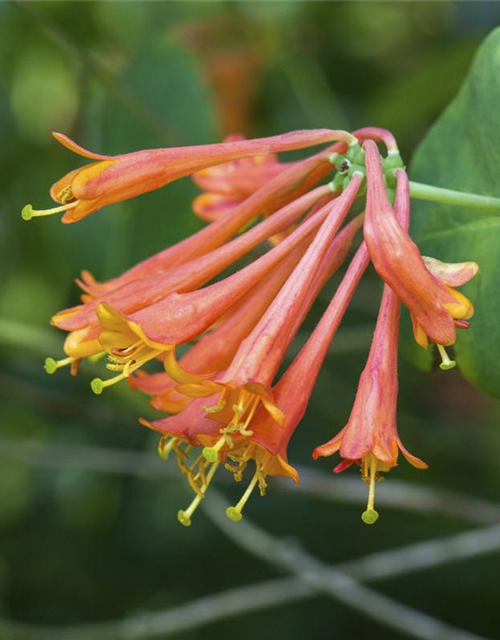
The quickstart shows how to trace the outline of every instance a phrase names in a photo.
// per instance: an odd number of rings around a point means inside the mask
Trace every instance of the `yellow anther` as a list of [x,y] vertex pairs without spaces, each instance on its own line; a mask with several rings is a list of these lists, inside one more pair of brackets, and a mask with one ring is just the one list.
[[[119,375],[113,377],[106,380],[95,378],[91,383],[92,390],[95,394],[100,395],[104,388],[112,385],[130,376],[135,371],[148,361],[162,353],[160,350],[153,350],[148,348],[143,356],[137,360],[129,357],[118,364],[108,364],[106,368],[117,371],[122,371]],[[112,359],[116,361],[114,354]]]
[[203,409],[206,413],[216,413],[222,410],[226,406],[227,402],[223,397],[218,403],[212,406],[204,406]]
[[64,204],[70,203],[74,198],[71,185],[68,185],[61,190],[57,196],[57,200]]
[[21,215],[24,221],[28,221],[35,217],[48,216],[63,212],[76,207],[80,201],[76,199],[76,201],[46,210],[34,210],[31,204],[26,205],[22,210]]
[[[366,524],[372,524],[377,521],[379,514],[374,508],[375,490],[375,486],[377,466],[377,458],[370,453],[369,470],[369,494],[368,498],[367,509],[363,512],[361,517],[363,522]],[[368,467],[368,461],[366,465]]]
[[165,460],[167,459],[169,455],[172,450],[176,440],[176,438],[172,438],[167,435],[163,435],[160,439],[158,443],[157,450],[159,457]]
[[56,361],[55,359],[49,357],[45,359],[44,367],[45,371],[49,374],[54,374],[56,370],[60,368],[68,365],[73,363],[77,359],[73,357],[70,357]]
[[445,348],[441,345],[437,344],[437,347],[442,360],[439,366],[441,370],[446,370],[453,369],[456,365],[456,361],[450,359],[447,353]]

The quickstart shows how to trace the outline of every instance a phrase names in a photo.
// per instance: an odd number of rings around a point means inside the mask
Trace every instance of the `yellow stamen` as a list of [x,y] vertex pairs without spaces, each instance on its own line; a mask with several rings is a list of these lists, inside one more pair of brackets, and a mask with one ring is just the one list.
[[206,477],[204,484],[202,485],[200,493],[196,496],[186,510],[179,510],[177,516],[180,523],[184,526],[191,526],[191,518],[203,498],[204,498],[209,485],[217,469],[219,462],[217,461],[213,463],[213,464],[209,472]]
[[57,200],[61,202],[62,204],[66,204],[74,200],[74,197],[72,191],[72,186],[68,185],[61,190],[57,196]]
[[159,440],[157,448],[157,452],[160,458],[166,460],[168,457],[177,439],[164,434]]
[[[374,508],[375,490],[375,486],[377,466],[377,458],[370,454],[369,471],[369,494],[368,498],[367,509],[363,512],[361,517],[364,523],[368,524],[372,524],[376,522],[379,516],[378,512]],[[366,467],[368,463],[364,467],[366,472]]]
[[220,400],[216,405],[208,406],[204,406],[203,409],[205,412],[210,414],[213,413],[217,413],[221,411],[225,408],[227,402],[222,396]]
[[[93,379],[91,383],[92,390],[96,395],[100,395],[105,387],[111,386],[120,381],[127,378],[132,373],[141,367],[148,361],[163,353],[159,350],[152,350],[144,345],[145,349],[141,348],[134,353],[135,357],[133,359],[130,355],[127,360],[125,357],[119,364],[108,364],[106,368],[113,370],[122,371],[120,374],[109,379],[105,380],[98,378]],[[136,360],[137,355],[140,353],[141,349],[146,353],[140,358]],[[115,363],[118,358],[113,355],[112,358]]]
[[56,370],[60,368],[68,365],[73,363],[77,359],[74,357],[70,357],[56,361],[55,359],[49,357],[45,359],[44,367],[45,371],[49,374],[54,374]]
[[257,468],[255,473],[245,492],[236,506],[231,506],[226,509],[226,514],[228,518],[235,522],[239,522],[242,518],[242,514],[241,512],[260,479],[261,479],[262,473],[261,469]]
[[76,201],[46,210],[34,210],[31,204],[26,205],[22,210],[21,215],[24,221],[28,221],[35,217],[49,216],[55,214],[63,212],[76,207],[80,202],[80,200],[76,200]]
[[442,360],[439,366],[441,370],[448,370],[453,369],[456,365],[456,361],[450,359],[443,345],[437,344],[437,347]]
[[249,443],[242,455],[239,455],[234,453],[228,455],[231,461],[232,461],[238,464],[236,466],[229,463],[225,463],[225,468],[232,473],[233,473],[233,477],[236,482],[240,482],[242,479],[242,475],[255,449],[255,445],[253,443]]

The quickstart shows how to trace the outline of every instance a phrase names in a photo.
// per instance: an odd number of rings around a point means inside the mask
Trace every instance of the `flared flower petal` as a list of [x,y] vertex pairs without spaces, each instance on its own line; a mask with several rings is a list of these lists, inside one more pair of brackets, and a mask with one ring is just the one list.
[[443,345],[449,345],[455,343],[455,319],[463,319],[470,316],[473,311],[472,306],[467,299],[444,284],[426,265],[417,247],[395,218],[394,213],[387,197],[379,152],[374,142],[368,140],[365,144],[368,189],[367,194],[367,207],[364,228],[365,238],[374,266],[381,277],[393,290],[410,311],[414,322],[416,340],[422,347],[427,347],[428,341]]
[[[338,451],[344,461],[336,470],[341,471],[355,461],[361,466],[363,477],[370,485],[368,505],[362,517],[365,523],[372,524],[379,516],[374,509],[374,493],[375,481],[380,478],[379,473],[396,466],[400,449],[411,464],[419,468],[427,468],[426,464],[403,448],[397,432],[396,419],[398,387],[397,362],[400,313],[400,300],[391,288],[385,285],[376,327],[367,363],[361,375],[354,404],[347,424],[338,435],[324,445],[316,448],[312,457],[329,456]],[[401,228],[407,227],[409,216],[409,190],[406,175],[402,170],[398,175],[398,182],[395,206]]]

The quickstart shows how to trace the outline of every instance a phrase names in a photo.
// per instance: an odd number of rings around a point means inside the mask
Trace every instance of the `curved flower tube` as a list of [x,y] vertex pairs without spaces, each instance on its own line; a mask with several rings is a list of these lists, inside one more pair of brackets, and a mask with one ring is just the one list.
[[28,204],[23,210],[23,218],[28,220],[35,217],[65,212],[61,220],[65,223],[76,222],[108,204],[125,200],[162,187],[171,182],[199,170],[236,159],[282,151],[296,150],[327,142],[343,141],[348,144],[356,142],[355,138],[347,132],[324,129],[305,131],[298,131],[265,138],[187,147],[145,150],[114,156],[104,156],[85,150],[63,134],[55,132],[54,137],[63,145],[78,155],[95,160],[95,162],[70,172],[54,184],[50,191],[51,197],[62,206],[43,211],[36,211]]
[[[240,481],[244,470],[250,460],[255,460],[256,469],[248,487],[236,505],[227,509],[227,514],[234,522],[242,519],[242,510],[256,486],[260,488],[261,496],[265,490],[267,476],[289,477],[298,483],[298,473],[288,462],[287,446],[304,414],[321,367],[329,347],[359,282],[369,263],[368,252],[364,244],[359,248],[326,311],[309,339],[273,389],[274,402],[286,418],[281,428],[268,411],[261,406],[252,413],[251,433],[244,435],[237,431],[232,434],[232,447],[220,437],[220,424],[212,419],[217,408],[218,394],[205,398],[196,399],[178,415],[150,422],[140,419],[143,424],[161,433],[159,452],[164,457],[173,449],[177,456],[180,468],[197,494],[190,506],[178,514],[180,522],[186,526],[190,524],[192,515],[205,495],[212,477],[221,463]],[[203,450],[189,466],[186,462],[189,448],[203,446]],[[361,220],[351,222],[351,232]],[[341,233],[347,233],[347,228]]]
[[[179,361],[182,368],[196,374],[207,374],[213,372],[220,375],[228,368],[242,341],[256,325],[303,254],[307,245],[303,244],[273,269],[264,282],[255,285],[247,299],[224,321],[212,331],[201,338]],[[309,290],[296,321],[299,327],[319,292],[344,261],[350,248],[354,236],[362,224],[362,216],[358,216],[345,227],[335,238],[324,257],[318,270],[318,274]],[[137,378],[129,378],[130,385],[154,397],[151,402],[154,408],[175,414],[193,400],[174,389],[178,383],[173,380],[167,372],[148,375],[144,374]]]
[[310,290],[319,291],[315,280],[324,281],[318,272],[339,228],[350,209],[363,180],[363,175],[355,174],[350,184],[340,197],[334,201],[328,216],[305,253],[267,310],[252,331],[241,344],[233,360],[224,374],[208,381],[181,383],[176,390],[194,397],[212,396],[218,389],[221,393],[218,401],[211,411],[211,418],[224,424],[219,442],[210,454],[215,459],[219,450],[227,442],[232,448],[232,438],[235,433],[245,436],[252,436],[251,423],[256,410],[261,403],[279,425],[284,425],[286,417],[274,402],[271,386],[288,348],[312,300],[309,296]]
[[132,267],[116,278],[101,283],[96,281],[88,272],[83,271],[81,280],[77,281],[88,296],[98,297],[131,281],[139,279],[156,272],[168,270],[215,250],[229,240],[244,226],[264,211],[272,207],[281,208],[272,204],[278,202],[288,203],[287,197],[291,190],[298,188],[306,182],[311,185],[312,180],[309,176],[317,173],[320,169],[325,176],[332,169],[328,159],[334,146],[295,164],[270,181],[242,203],[233,211],[225,214],[215,222],[195,233],[186,239],[161,251]]
[[165,369],[178,381],[195,381],[196,376],[183,375],[176,364],[174,353],[175,347],[200,335],[211,326],[252,288],[255,283],[306,239],[324,220],[333,205],[326,205],[303,223],[280,244],[251,264],[225,279],[200,290],[180,294],[174,293],[154,304],[132,314],[120,314],[104,302],[97,309],[99,319],[104,331],[100,334],[99,342],[115,361],[116,369],[121,371],[120,375],[103,383],[100,379],[92,385],[95,392],[100,393],[102,388],[127,377],[149,360],[165,353]]
[[[407,451],[402,444],[397,431],[396,420],[398,388],[397,369],[398,343],[401,301],[388,285],[385,285],[377,322],[367,363],[361,375],[354,404],[347,424],[338,435],[325,444],[316,448],[312,457],[329,456],[338,451],[343,460],[334,470],[338,473],[355,462],[361,466],[363,479],[370,485],[367,509],[361,517],[366,524],[373,524],[379,517],[374,508],[375,482],[381,479],[379,473],[388,470],[397,465],[399,449],[412,465],[418,468],[428,468],[424,462]],[[408,228],[410,202],[408,184],[405,173],[401,171],[397,174],[398,180],[395,207],[401,229]]]
[[[444,346],[454,344],[456,337],[455,327],[472,316],[474,307],[466,297],[451,287],[443,283],[426,265],[417,247],[395,218],[393,211],[387,196],[380,157],[376,144],[369,140],[364,143],[366,155],[367,183],[367,204],[364,228],[365,240],[373,263],[378,273],[410,310],[414,326],[414,333],[417,343],[426,349],[429,341]],[[467,271],[472,277],[478,270],[476,263],[468,263]],[[397,170],[397,176],[404,176],[404,180],[408,180],[404,170]]]

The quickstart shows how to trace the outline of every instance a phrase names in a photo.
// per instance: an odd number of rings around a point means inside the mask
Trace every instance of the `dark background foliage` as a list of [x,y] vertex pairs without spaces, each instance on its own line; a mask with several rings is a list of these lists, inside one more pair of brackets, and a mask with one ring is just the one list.
[[[87,147],[108,154],[148,147],[216,141],[231,131],[265,136],[295,128],[383,126],[394,130],[406,159],[457,91],[481,39],[499,23],[500,4],[492,2],[4,2],[0,3],[0,341],[2,356],[0,368],[0,610],[7,618],[53,624],[99,621],[177,604],[195,597],[276,575],[276,571],[252,559],[226,539],[200,512],[190,530],[180,527],[174,514],[191,499],[180,481],[139,479],[116,473],[99,473],[66,463],[64,454],[55,454],[59,468],[18,461],[24,438],[41,445],[94,446],[154,454],[155,439],[137,424],[137,415],[155,415],[148,405],[124,386],[97,397],[91,395],[89,367],[73,380],[64,370],[49,378],[42,369],[43,357],[60,353],[62,338],[47,322],[52,313],[79,300],[73,279],[83,267],[103,280],[200,227],[189,206],[196,190],[188,179],[137,199],[109,207],[78,225],[64,226],[55,218],[23,223],[18,212],[28,201],[41,208],[49,205],[48,186],[75,165],[75,158],[51,139],[50,130],[64,131]],[[485,498],[496,498],[500,486],[498,404],[465,382],[457,371],[420,373],[401,361],[399,427],[405,445],[431,465],[426,473],[402,465],[390,473],[385,484],[402,479],[424,486],[446,488]],[[272,480],[266,498],[253,497],[246,513],[276,534],[299,538],[307,548],[326,561],[335,562],[414,541],[460,531],[467,526],[459,518],[385,508],[375,527],[361,525],[359,508],[274,490]],[[290,460],[330,472],[331,460],[311,462],[310,451],[344,426],[366,354],[380,293],[378,282],[370,277],[361,287],[320,378],[306,419],[292,442]],[[500,559],[496,556],[384,582],[380,591],[455,624],[495,638]],[[343,606],[317,599],[207,626],[178,637],[287,639],[396,638],[396,634]],[[334,287],[324,291],[304,330],[313,326]],[[233,501],[241,490],[231,486],[224,490]]]

